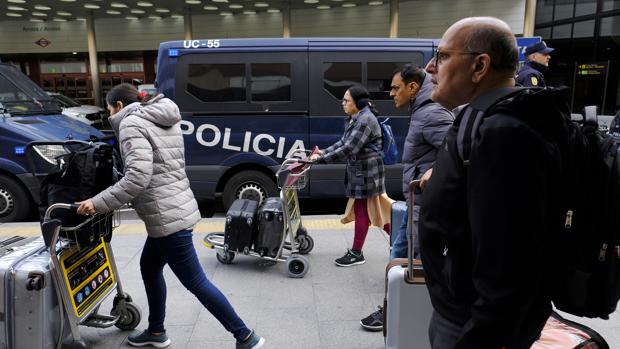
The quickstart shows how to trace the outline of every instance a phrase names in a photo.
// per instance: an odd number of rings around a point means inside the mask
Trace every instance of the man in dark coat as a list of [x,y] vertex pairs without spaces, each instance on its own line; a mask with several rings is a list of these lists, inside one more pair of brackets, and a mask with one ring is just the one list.
[[531,45],[526,48],[525,53],[527,61],[519,71],[516,78],[516,84],[527,87],[545,87],[546,83],[544,79],[544,72],[546,72],[551,58],[550,54],[554,49],[546,46],[546,42],[542,41]]
[[[424,190],[424,203],[421,208],[419,225],[421,254],[428,290],[434,310],[429,330],[432,349],[527,349],[537,339],[551,312],[551,302],[546,282],[549,248],[548,238],[554,218],[554,199],[559,189],[560,167],[558,149],[521,118],[493,110],[486,115],[477,128],[476,135],[466,162],[461,155],[462,134],[458,129],[471,126],[466,121],[471,114],[471,108],[466,107],[459,112],[438,153],[431,178]],[[497,18],[479,17],[460,20],[447,30],[440,41],[435,58],[430,61],[425,70],[432,75],[433,87],[432,99],[449,109],[468,104],[483,111],[485,101],[515,85],[514,76],[518,62],[516,40],[509,26]]]
[[[408,107],[411,113],[408,132],[405,140],[402,158],[403,170],[403,194],[408,198],[408,185],[411,180],[420,179],[432,166],[435,161],[437,151],[442,144],[446,134],[454,119],[453,114],[447,109],[431,100],[432,84],[430,74],[426,74],[423,69],[412,65],[406,65],[394,74],[392,79],[390,96],[392,96],[397,108]],[[406,213],[401,222],[391,222],[400,226],[396,231],[390,258],[407,258],[408,240],[406,233],[408,218]],[[383,327],[383,310],[380,305],[378,310],[360,321],[361,325],[364,329],[372,331],[380,331]],[[414,257],[418,259],[419,251],[417,235],[417,229],[421,199],[422,195],[416,195],[413,212],[414,251]]]

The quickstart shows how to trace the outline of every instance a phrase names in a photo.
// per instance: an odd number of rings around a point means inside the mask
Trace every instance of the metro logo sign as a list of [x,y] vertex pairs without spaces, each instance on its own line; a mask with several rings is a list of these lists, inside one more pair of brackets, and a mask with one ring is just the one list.
[[48,41],[50,40],[43,38],[41,38],[34,43],[44,48],[50,45],[51,45],[51,41]]

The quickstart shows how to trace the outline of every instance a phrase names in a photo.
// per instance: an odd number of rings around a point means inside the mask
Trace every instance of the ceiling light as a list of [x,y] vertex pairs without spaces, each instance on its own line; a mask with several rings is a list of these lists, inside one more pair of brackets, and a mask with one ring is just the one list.
[[34,9],[41,10],[51,10],[51,7],[43,5],[36,5],[35,4]]
[[44,20],[36,18],[30,18],[29,21],[32,22],[44,22]]
[[24,0],[8,0],[9,3],[15,3],[22,4],[27,2]]
[[218,10],[218,7],[210,5],[206,5],[208,6],[204,6],[203,9],[206,10],[212,11],[217,10]]
[[131,20],[138,20],[139,18],[140,17],[132,16],[127,16],[124,18]]
[[233,14],[232,12],[224,11],[220,12],[220,15],[223,16],[232,16]]
[[86,4],[85,3],[84,8],[91,9],[99,9],[100,7],[99,5],[95,4]]
[[171,18],[179,19],[183,19],[184,17],[184,15],[180,14],[173,14],[172,13]]
[[142,7],[152,7],[153,5],[153,4],[148,2],[142,1],[138,1],[136,5]]
[[271,8],[266,11],[269,13],[280,13],[280,10],[278,9],[271,9]]
[[138,9],[134,9],[130,10],[131,13],[136,14],[144,14],[145,12],[144,10]]
[[237,4],[233,4],[229,5],[229,8],[234,9],[239,9],[243,8],[243,5]]
[[304,3],[312,4],[317,3],[320,1],[318,0],[304,0]]
[[156,7],[155,12],[160,13],[168,13],[171,11],[165,8],[157,8]]
[[32,15],[35,16],[47,16],[47,14],[42,12],[32,12]]
[[58,11],[57,14],[61,16],[72,16],[72,14],[68,12],[62,11]]
[[77,55],[77,52],[72,52],[73,55]]
[[213,2],[222,3],[226,3],[229,1],[227,0],[212,0]]
[[120,11],[114,10],[107,10],[106,13],[112,15],[120,15],[121,13]]
[[368,4],[368,5],[373,6],[381,5],[384,3],[381,1],[370,1]]
[[86,18],[80,17],[76,17],[75,19],[79,21],[86,21]]
[[161,20],[162,18],[162,17],[154,15],[151,15],[147,17],[150,19],[157,20]]
[[357,5],[354,3],[346,3],[342,4],[342,7],[348,8],[350,7],[354,7]]
[[317,9],[322,10],[329,9],[332,7],[328,5],[320,5],[316,7]]
[[117,2],[112,2],[110,5],[111,7],[116,8],[127,8],[128,6],[126,4]]
[[58,22],[66,22],[67,20],[63,18],[54,18],[53,21]]
[[27,9],[22,7],[16,6],[8,6],[7,8],[8,10],[17,11],[26,11]]
[[345,0],[333,0],[331,1],[338,2],[342,2]]
[[17,13],[13,13],[10,12],[6,13],[6,16],[13,17],[22,17],[22,14]]
[[253,5],[256,7],[267,7],[270,5],[264,2],[257,2]]
[[77,0],[59,0],[62,2],[74,2]]
[[186,0],[185,2],[188,4],[194,5],[197,4],[201,4],[201,1],[199,0]]
[[247,15],[252,15],[256,14],[256,11],[250,10],[246,10],[242,12]]

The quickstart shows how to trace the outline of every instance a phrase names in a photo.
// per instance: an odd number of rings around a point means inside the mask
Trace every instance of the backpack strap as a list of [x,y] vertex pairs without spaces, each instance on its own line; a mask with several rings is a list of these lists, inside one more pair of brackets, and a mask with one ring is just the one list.
[[481,96],[473,101],[462,109],[457,117],[460,121],[457,136],[457,152],[466,167],[469,163],[469,155],[470,157],[473,142],[476,137],[479,127],[488,110],[502,101],[512,97],[528,89],[523,87],[507,87],[494,90]]

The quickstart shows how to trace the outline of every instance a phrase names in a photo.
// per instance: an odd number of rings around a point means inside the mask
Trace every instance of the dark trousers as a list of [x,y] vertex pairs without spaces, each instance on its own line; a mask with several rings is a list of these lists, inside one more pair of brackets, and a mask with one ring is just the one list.
[[462,326],[451,322],[440,315],[437,311],[433,311],[429,328],[429,337],[432,349],[451,349],[455,348],[457,341],[462,330]]
[[142,253],[140,261],[141,272],[147,296],[149,308],[149,331],[153,333],[164,332],[165,305],[166,301],[166,286],[162,268],[167,264],[181,282],[206,308],[238,341],[244,339],[249,335],[250,331],[236,313],[226,298],[207,278],[199,262],[193,243],[191,230],[183,230],[162,238],[147,238]]

